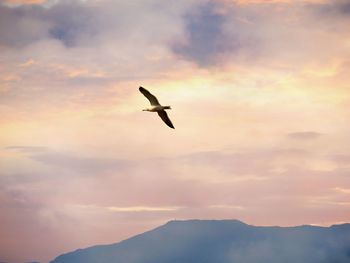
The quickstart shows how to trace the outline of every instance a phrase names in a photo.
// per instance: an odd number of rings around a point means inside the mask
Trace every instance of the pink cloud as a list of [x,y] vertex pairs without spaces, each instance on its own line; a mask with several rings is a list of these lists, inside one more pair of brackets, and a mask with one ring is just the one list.
[[42,4],[48,2],[48,0],[4,0],[5,4],[15,4],[13,5],[22,4],[27,5],[38,4]]

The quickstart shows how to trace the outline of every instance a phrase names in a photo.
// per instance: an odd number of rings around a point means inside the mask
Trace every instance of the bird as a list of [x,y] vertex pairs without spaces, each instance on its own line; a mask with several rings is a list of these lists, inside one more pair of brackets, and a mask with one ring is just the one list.
[[139,90],[139,91],[150,101],[151,107],[144,109],[143,110],[143,111],[156,112],[158,113],[159,117],[163,120],[166,125],[173,129],[175,129],[175,128],[168,116],[165,110],[171,109],[171,107],[169,106],[161,106],[157,98],[147,90],[141,86],[140,85]]

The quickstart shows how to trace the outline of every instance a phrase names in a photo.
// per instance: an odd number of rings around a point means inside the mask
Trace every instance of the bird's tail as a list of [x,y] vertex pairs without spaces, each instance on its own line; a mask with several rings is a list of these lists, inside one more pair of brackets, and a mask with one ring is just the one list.
[[171,106],[164,106],[164,109],[171,109]]

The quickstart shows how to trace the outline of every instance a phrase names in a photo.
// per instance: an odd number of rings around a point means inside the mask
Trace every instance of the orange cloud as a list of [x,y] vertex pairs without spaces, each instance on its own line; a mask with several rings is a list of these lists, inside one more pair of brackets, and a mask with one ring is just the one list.
[[5,4],[11,4],[15,5],[22,4],[42,4],[47,2],[47,0],[5,0]]

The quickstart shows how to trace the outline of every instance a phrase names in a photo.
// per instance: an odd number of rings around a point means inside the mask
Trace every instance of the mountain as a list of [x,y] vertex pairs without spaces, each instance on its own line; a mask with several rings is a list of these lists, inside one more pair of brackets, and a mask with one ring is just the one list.
[[148,232],[141,234],[116,244],[96,246],[84,249],[80,249],[57,257],[50,263],[283,263],[350,263],[350,224],[336,225],[329,227],[303,226],[291,227],[261,227],[248,225],[236,220],[190,220],[188,221],[171,221],[166,224]]

